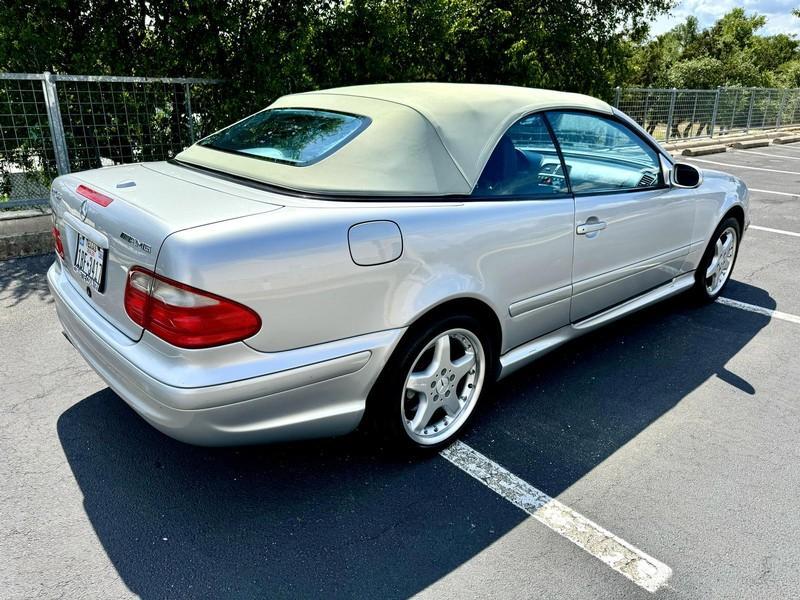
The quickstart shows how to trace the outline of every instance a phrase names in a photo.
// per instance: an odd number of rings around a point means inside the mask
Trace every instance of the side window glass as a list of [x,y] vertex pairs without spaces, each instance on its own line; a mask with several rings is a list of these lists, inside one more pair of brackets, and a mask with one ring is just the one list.
[[541,115],[530,115],[513,124],[500,139],[488,161],[473,193],[474,196],[518,196],[543,197],[566,193],[567,188],[560,160],[548,130]]
[[646,189],[660,186],[663,182],[657,153],[628,127],[614,120],[593,114],[574,112],[551,112],[548,116],[566,164],[573,193],[590,193]]

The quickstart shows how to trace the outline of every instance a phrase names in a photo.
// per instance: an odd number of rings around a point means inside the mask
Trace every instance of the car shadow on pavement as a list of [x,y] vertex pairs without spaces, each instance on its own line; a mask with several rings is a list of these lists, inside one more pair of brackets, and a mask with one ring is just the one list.
[[[480,425],[472,428],[465,441],[498,456],[505,467],[552,496],[557,496],[672,408],[708,379],[716,378],[731,386],[731,393],[744,393],[751,397],[757,391],[751,383],[728,368],[728,363],[771,320],[768,316],[718,304],[699,306],[685,294],[649,308],[575,341],[540,359],[536,365],[500,383],[490,406],[478,406]],[[775,309],[776,303],[765,290],[746,284],[731,281],[725,296],[738,299],[744,297],[764,308]]]
[[[84,508],[105,551],[128,588],[143,598],[182,597],[407,597],[428,587],[492,544],[527,516],[435,455],[407,460],[376,450],[373,441],[357,433],[340,439],[237,449],[198,448],[173,441],[146,424],[108,388],[79,401],[62,414],[57,425],[61,444],[84,497]],[[497,385],[464,437],[468,443],[550,495],[557,496],[655,421],[711,376],[752,394],[753,386],[725,366],[769,321],[769,317],[719,305],[697,307],[683,296],[651,308],[569,344]],[[764,290],[740,284],[736,285],[765,308],[776,306]]]
[[10,308],[19,304],[30,297],[35,297],[41,301],[52,302],[46,276],[47,269],[54,261],[55,254],[47,254],[38,256],[22,258],[12,258],[0,262],[0,307]]

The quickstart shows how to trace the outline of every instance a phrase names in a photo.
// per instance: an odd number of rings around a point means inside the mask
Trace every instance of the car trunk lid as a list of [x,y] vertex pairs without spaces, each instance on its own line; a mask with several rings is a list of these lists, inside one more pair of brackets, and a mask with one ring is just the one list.
[[106,319],[131,339],[139,340],[143,329],[128,317],[123,304],[128,270],[135,265],[154,271],[159,250],[164,240],[174,232],[212,223],[276,210],[281,207],[258,198],[256,191],[222,181],[218,184],[209,178],[204,178],[198,183],[175,177],[172,172],[180,168],[164,162],[148,165],[132,165],[99,169],[60,177],[54,183],[51,198],[56,223],[61,233],[65,256],[65,267],[71,285],[81,291],[86,301]]

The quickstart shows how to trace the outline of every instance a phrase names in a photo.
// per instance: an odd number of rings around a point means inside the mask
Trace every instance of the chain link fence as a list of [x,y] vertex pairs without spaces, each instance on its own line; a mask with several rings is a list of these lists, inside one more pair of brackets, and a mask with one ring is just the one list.
[[50,183],[55,175],[116,164],[168,159],[216,127],[212,113],[217,81],[200,79],[127,77],[0,73],[0,209],[42,205],[47,203]]
[[[59,174],[117,164],[167,159],[219,126],[219,81],[202,79],[127,77],[0,73],[0,209],[47,204],[50,181]],[[800,89],[724,88],[705,90],[634,88],[617,88],[612,103],[637,121],[658,140],[666,142],[750,132],[756,130],[800,125]]]
[[706,90],[638,88],[617,88],[613,104],[637,121],[659,141],[672,142],[689,139],[747,133],[751,131],[800,125],[800,89],[758,88],[721,88]]

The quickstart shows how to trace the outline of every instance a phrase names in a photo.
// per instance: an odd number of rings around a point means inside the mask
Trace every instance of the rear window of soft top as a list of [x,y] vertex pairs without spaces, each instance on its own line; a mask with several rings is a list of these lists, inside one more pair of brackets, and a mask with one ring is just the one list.
[[327,157],[358,135],[370,122],[368,117],[334,111],[304,108],[275,108],[259,112],[200,141],[199,145],[218,150],[295,166],[306,166]]

